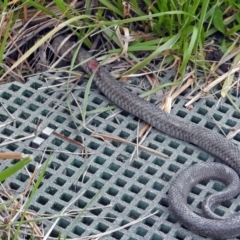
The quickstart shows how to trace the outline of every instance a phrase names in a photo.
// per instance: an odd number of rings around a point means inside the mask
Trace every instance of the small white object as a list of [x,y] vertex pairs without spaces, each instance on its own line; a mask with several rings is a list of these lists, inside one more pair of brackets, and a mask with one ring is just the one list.
[[54,129],[47,127],[42,131],[41,136],[41,137],[46,138],[47,138],[51,135],[54,130]]
[[33,139],[32,143],[32,147],[35,148],[39,147],[42,143],[43,143],[44,139],[39,137],[37,137]]

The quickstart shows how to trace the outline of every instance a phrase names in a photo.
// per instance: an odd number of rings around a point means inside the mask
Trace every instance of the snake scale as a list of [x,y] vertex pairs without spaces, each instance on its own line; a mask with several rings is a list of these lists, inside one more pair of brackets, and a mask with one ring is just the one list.
[[[145,100],[138,97],[126,89],[117,81],[112,76],[106,68],[99,65],[97,61],[85,50],[81,48],[78,53],[76,59],[76,64],[81,64],[81,68],[89,75],[94,74],[94,82],[102,93],[111,101],[122,109],[138,117],[160,131],[170,136],[193,144],[224,161],[227,165],[213,163],[195,164],[185,169],[181,172],[171,181],[168,193],[168,197],[170,209],[182,224],[195,233],[200,235],[219,239],[221,238],[225,239],[240,236],[240,214],[235,214],[226,218],[222,218],[214,214],[211,210],[212,206],[236,195],[240,189],[239,177],[240,173],[240,149],[220,134],[190,122],[187,122],[179,117],[171,115]],[[228,186],[225,191],[212,195],[206,199],[203,211],[207,216],[206,217],[200,216],[192,211],[187,205],[187,196],[192,187],[200,181],[205,180],[209,178],[219,180],[223,182]],[[73,58],[76,48],[74,48],[66,54],[65,53],[72,47],[74,43],[70,41],[64,42],[64,36],[58,36],[52,43],[53,49],[57,49],[59,55],[63,55],[68,61]]]

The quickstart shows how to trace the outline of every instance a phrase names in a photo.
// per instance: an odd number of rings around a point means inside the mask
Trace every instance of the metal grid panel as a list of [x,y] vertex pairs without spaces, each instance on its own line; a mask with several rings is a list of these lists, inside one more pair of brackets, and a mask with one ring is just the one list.
[[[213,161],[213,157],[193,146],[167,136],[154,129],[150,133],[142,145],[165,153],[170,156],[168,160],[140,149],[130,162],[132,154],[135,150],[133,146],[113,141],[108,142],[92,137],[88,128],[93,131],[123,138],[129,141],[136,141],[138,121],[135,117],[125,112],[121,112],[114,117],[109,117],[111,112],[104,112],[96,116],[91,114],[86,120],[86,129],[81,124],[81,115],[78,107],[73,99],[63,102],[57,110],[53,110],[54,103],[58,102],[65,92],[65,89],[57,88],[38,89],[46,84],[43,78],[31,77],[25,86],[15,82],[4,85],[0,94],[0,101],[16,119],[16,124],[11,123],[0,129],[0,143],[4,142],[6,138],[18,138],[29,134],[35,131],[40,121],[42,129],[48,127],[87,146],[88,152],[93,153],[86,156],[80,156],[81,149],[75,144],[68,142],[53,134],[43,141],[39,147],[34,146],[32,139],[19,143],[9,144],[1,148],[1,151],[20,151],[34,156],[34,161],[29,164],[28,171],[32,173],[37,163],[44,163],[48,157],[52,157],[43,181],[35,196],[30,208],[40,214],[58,214],[75,198],[80,197],[68,210],[80,210],[86,207],[90,208],[79,218],[65,217],[58,222],[50,236],[57,237],[59,230],[65,236],[73,238],[101,233],[122,226],[158,209],[158,213],[135,225],[111,234],[103,239],[119,239],[123,240],[146,239],[156,240],[167,239],[176,239],[180,240],[193,239],[207,239],[193,234],[179,224],[177,220],[168,210],[167,196],[166,195],[170,181],[179,170],[188,166],[194,162]],[[240,114],[232,108],[231,103],[226,99],[219,104],[217,100],[209,98],[199,100],[191,111],[184,108],[186,91],[176,101],[172,113],[185,119],[220,132],[217,125],[223,125],[228,128],[240,128],[239,122]],[[188,201],[194,209],[200,209],[200,203],[207,194],[220,190],[223,186],[219,183],[209,181],[195,186],[189,196]],[[5,182],[11,187],[14,194],[23,192],[29,178],[28,173],[24,170]],[[109,102],[99,91],[94,91],[89,98],[88,110],[96,109],[107,106]],[[239,209],[240,196],[234,202],[228,201],[217,208],[216,212],[221,215]],[[85,84],[81,84],[73,93],[80,103],[83,102]],[[0,124],[8,123],[11,119],[1,105]],[[50,86],[61,82],[58,76],[47,75]],[[240,102],[237,91],[233,91],[231,96],[239,107]],[[42,227],[46,233],[53,221],[44,221]],[[233,142],[240,145],[240,133],[234,137]],[[1,162],[0,170],[16,161],[10,162]],[[45,148],[54,151],[43,152]]]

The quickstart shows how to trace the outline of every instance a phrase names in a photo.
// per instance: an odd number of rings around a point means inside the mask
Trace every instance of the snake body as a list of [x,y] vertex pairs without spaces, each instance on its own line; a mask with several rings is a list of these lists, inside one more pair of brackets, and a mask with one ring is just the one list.
[[[239,176],[240,174],[240,150],[235,145],[218,133],[184,120],[179,117],[171,115],[163,111],[159,108],[145,100],[138,97],[123,87],[119,82],[115,80],[106,68],[99,65],[97,61],[84,49],[80,49],[79,53],[77,54],[76,61],[86,73],[90,75],[94,74],[94,82],[102,93],[111,101],[124,110],[134,115],[153,126],[153,127],[166,134],[173,137],[195,145],[220,159],[232,168],[232,169],[225,165],[217,166],[220,164],[197,164],[188,168],[176,176],[171,183],[169,191],[169,202],[171,211],[178,217],[179,221],[192,231],[200,235],[215,238],[227,238],[240,236],[240,215],[235,215],[231,217],[219,219],[214,213],[211,213],[210,206],[205,207],[205,212],[209,213],[208,219],[196,214],[189,209],[187,205],[187,196],[192,187],[200,181],[211,178],[219,180],[229,185],[229,189],[225,192],[221,192],[222,195],[215,195],[206,203],[212,205],[227,199],[237,193],[235,189],[240,190],[239,177],[233,177],[233,168]],[[60,48],[58,54],[63,55],[75,43],[68,41]],[[60,36],[55,39],[53,43],[53,48],[57,48],[62,43],[64,38]],[[71,60],[77,48],[73,48],[65,57],[69,60]],[[229,181],[229,176],[235,180]],[[234,190],[230,187],[237,186]]]

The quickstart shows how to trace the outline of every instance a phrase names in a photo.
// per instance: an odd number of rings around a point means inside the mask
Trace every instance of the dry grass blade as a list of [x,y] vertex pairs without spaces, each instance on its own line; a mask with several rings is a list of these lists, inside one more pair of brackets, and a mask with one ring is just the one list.
[[23,141],[28,139],[33,138],[35,137],[35,133],[33,134],[31,134],[27,136],[13,140],[11,140],[1,143],[0,146],[1,147],[5,146],[9,144]]
[[187,107],[189,106],[199,99],[204,95],[206,94],[204,93],[207,93],[214,87],[218,84],[220,83],[228,77],[228,76],[240,71],[240,64],[238,64],[238,65],[234,67],[235,68],[229,70],[229,71],[225,73],[221,76],[216,79],[208,85],[202,89],[202,91],[200,92],[184,105]]
[[[120,227],[116,228],[112,230],[106,231],[105,233],[101,233],[96,235],[93,235],[85,237],[75,238],[74,238],[70,240],[86,240],[95,239],[99,239],[112,233],[116,232],[136,224],[143,221],[144,220],[151,217],[152,216],[156,215],[158,212],[159,211],[154,211],[156,212],[147,215],[143,217],[141,217],[131,222]],[[67,239],[65,240],[69,240],[71,239]]]
[[[170,113],[172,106],[173,102],[182,92],[188,88],[193,84],[195,79],[191,77],[194,74],[193,71],[186,75],[183,80],[182,85],[180,88],[176,89],[176,86],[173,86],[169,92],[166,98],[165,99],[165,103],[162,108],[165,110],[163,111]],[[184,81],[188,80],[187,81],[187,82]]]
[[22,159],[28,156],[29,155],[22,154],[24,153],[16,152],[0,152],[0,158],[1,160],[12,159]]
[[145,150],[161,156],[165,158],[168,158],[169,156],[165,154],[152,149],[148,147],[142,146],[144,145],[139,145],[123,139],[121,138],[110,136],[104,134],[96,133],[92,133],[92,136],[103,139],[103,140],[107,140],[106,139],[115,141],[125,143],[129,145],[130,145],[141,148]]

